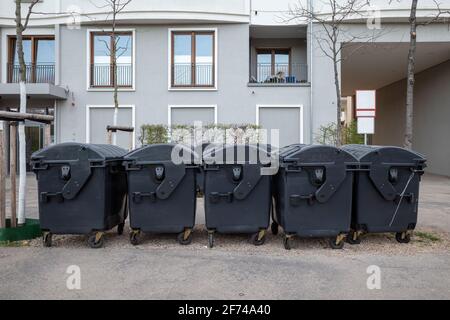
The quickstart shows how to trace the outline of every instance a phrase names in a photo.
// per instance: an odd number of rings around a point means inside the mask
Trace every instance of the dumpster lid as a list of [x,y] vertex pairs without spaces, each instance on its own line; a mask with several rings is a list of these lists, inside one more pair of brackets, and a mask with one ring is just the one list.
[[426,158],[422,155],[416,152],[405,149],[400,147],[392,146],[378,146],[356,145],[346,145],[341,148],[351,154],[360,162],[377,162],[381,161],[385,163],[402,163],[406,164],[411,163],[411,164],[422,163],[426,161]]
[[123,157],[125,161],[133,161],[137,163],[151,163],[164,161],[165,162],[172,161],[172,151],[177,156],[177,160],[182,160],[182,163],[187,164],[192,164],[199,163],[199,155],[193,150],[189,147],[185,145],[177,144],[155,144],[151,145],[147,145],[132,151]]
[[287,162],[308,163],[320,165],[320,164],[339,163],[356,163],[356,159],[352,155],[333,146],[323,145],[315,145],[295,144],[282,148],[280,151],[280,162]]
[[79,160],[79,151],[83,149],[88,151],[88,159],[91,161],[100,161],[121,159],[127,152],[126,150],[114,145],[98,144],[88,144],[69,142],[71,143],[65,143],[48,146],[32,154],[32,161],[59,161]]
[[[218,145],[212,145],[204,150],[203,155],[204,161],[210,164],[234,164],[238,163],[243,164],[268,164],[271,162],[270,155],[271,146],[266,144],[226,144]],[[228,157],[232,157],[232,159],[228,159]]]

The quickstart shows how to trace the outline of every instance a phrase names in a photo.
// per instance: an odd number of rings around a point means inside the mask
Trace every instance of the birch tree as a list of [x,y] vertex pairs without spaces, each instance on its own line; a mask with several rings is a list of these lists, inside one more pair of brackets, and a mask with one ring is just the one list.
[[[120,37],[117,33],[117,16],[130,4],[132,0],[103,0],[103,5],[99,5],[93,4],[98,8],[107,9],[109,13],[107,19],[111,16],[111,30],[110,35],[113,40],[109,43],[106,41],[102,41],[107,49],[109,55],[111,59],[111,68],[112,72],[114,112],[113,121],[113,126],[117,126],[118,122],[119,103],[118,92],[119,87],[117,73],[118,75],[117,59],[123,55],[128,49],[129,45],[129,40],[124,48],[119,45]],[[117,145],[117,133],[113,131],[113,145]]]
[[365,33],[361,34],[352,34],[344,29],[349,18],[361,16],[361,12],[369,8],[370,4],[369,0],[326,0],[314,1],[314,4],[319,3],[322,8],[316,10],[312,2],[306,7],[301,0],[289,8],[286,21],[305,19],[319,26],[313,35],[322,53],[332,61],[333,67],[334,82],[336,99],[336,141],[337,145],[342,145],[341,104],[341,85],[339,69],[340,64],[343,59],[341,54],[343,49],[342,42],[348,43],[355,42],[366,42],[373,41],[377,35]]
[[[27,29],[33,8],[40,0],[34,0],[29,3],[26,16],[22,19],[22,0],[15,0],[15,12],[16,34],[16,53],[18,58],[19,66],[20,110],[21,113],[26,113],[27,109],[27,101],[26,84],[27,78],[23,47],[23,32]],[[24,122],[20,122],[18,127],[19,139],[19,192],[18,215],[18,225],[25,224],[26,218],[25,208],[26,202],[26,149],[25,126]]]

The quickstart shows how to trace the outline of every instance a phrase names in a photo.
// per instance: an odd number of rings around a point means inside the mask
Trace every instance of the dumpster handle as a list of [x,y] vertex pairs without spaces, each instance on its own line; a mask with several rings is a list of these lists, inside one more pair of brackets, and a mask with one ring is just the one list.
[[210,202],[213,203],[218,203],[221,199],[225,199],[227,202],[231,203],[233,200],[233,193],[229,192],[224,193],[216,192],[211,192],[209,195]]
[[154,192],[144,193],[138,192],[134,192],[133,195],[133,201],[136,203],[141,203],[143,197],[149,197],[152,202],[155,202],[156,200],[156,193]]
[[40,195],[40,202],[45,203],[46,203],[50,200],[48,199],[53,197],[58,199],[58,202],[63,202],[64,200],[64,198],[62,192],[51,193],[45,192],[41,192]]

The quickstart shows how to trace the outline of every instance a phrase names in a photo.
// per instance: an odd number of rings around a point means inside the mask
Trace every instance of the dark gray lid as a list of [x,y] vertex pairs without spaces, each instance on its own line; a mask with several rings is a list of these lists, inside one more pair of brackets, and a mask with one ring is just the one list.
[[[203,156],[204,161],[210,163],[226,164],[241,163],[249,163],[254,161],[256,165],[261,163],[265,164],[270,163],[270,145],[262,144],[218,144],[212,145],[204,149]],[[229,159],[227,158],[233,155],[233,159]],[[264,158],[260,157],[263,156]]]
[[416,152],[412,151],[402,148],[394,146],[378,146],[356,145],[346,145],[341,148],[351,154],[360,162],[367,162],[380,161],[388,163],[405,163],[418,162],[425,162],[426,158],[422,155]]
[[319,163],[340,162],[344,162],[353,163],[357,160],[350,154],[338,148],[333,146],[321,145],[316,145],[294,144],[281,149],[280,152],[280,161],[287,162]]
[[[178,144],[154,144],[152,145],[147,145],[132,151],[126,155],[125,154],[124,161],[149,162],[168,161],[172,161],[172,153],[173,151],[177,153],[179,157],[187,161],[182,161],[186,164],[194,163],[198,161],[198,154],[193,150],[187,146]],[[174,150],[175,146],[177,148]]]
[[112,160],[121,159],[127,152],[126,150],[117,146],[102,144],[87,144],[71,142],[69,143],[65,143],[53,145],[40,150],[32,154],[32,160],[37,161],[56,161],[79,160],[79,150],[88,150],[88,156],[89,160],[94,161]]

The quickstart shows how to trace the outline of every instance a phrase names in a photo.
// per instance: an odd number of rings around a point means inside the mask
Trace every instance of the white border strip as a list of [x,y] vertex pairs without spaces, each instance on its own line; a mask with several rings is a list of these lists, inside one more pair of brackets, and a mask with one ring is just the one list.
[[[86,108],[86,143],[90,143],[90,110],[93,109],[103,109],[101,108],[110,109],[114,109],[114,105],[87,105]],[[120,109],[124,109],[128,108],[132,110],[132,125],[134,129],[133,134],[133,144],[132,148],[134,149],[136,144],[136,131],[137,131],[136,127],[135,106],[136,105],[120,105],[119,107]],[[106,127],[105,130],[106,132]]]
[[256,125],[260,125],[260,109],[263,108],[298,108],[300,109],[299,116],[300,132],[299,130],[300,143],[304,143],[304,109],[303,105],[285,105],[279,104],[281,105],[256,105]]

